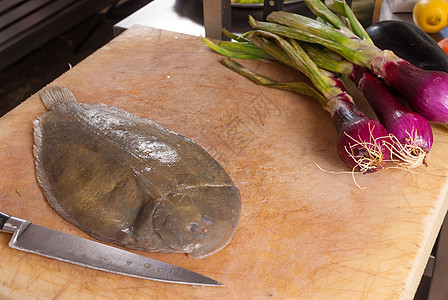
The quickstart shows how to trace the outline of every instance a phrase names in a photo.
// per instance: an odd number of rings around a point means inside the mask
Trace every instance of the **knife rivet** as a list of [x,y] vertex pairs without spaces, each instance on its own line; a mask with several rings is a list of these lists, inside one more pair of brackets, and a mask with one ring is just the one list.
[[151,264],[149,263],[145,263],[144,266],[146,268],[150,268],[151,266]]

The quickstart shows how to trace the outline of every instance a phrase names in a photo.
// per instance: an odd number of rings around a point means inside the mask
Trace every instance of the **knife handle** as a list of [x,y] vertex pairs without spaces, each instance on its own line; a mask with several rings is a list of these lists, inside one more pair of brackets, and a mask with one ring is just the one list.
[[11,216],[7,214],[0,211],[0,230],[3,229],[4,225],[8,220]]

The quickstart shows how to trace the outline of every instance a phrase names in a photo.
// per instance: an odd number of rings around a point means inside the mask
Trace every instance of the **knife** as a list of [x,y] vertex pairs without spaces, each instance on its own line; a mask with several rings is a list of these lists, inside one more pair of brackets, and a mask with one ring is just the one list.
[[28,221],[13,217],[0,211],[0,231],[14,233],[9,243],[10,247],[16,249],[95,269],[134,277],[158,281],[174,283],[208,286],[224,286],[220,282],[194,272],[169,264],[100,243],[64,233],[34,224]]
[[264,0],[263,11],[263,21],[266,21],[268,15],[273,11],[279,11],[283,9],[284,1],[285,0]]

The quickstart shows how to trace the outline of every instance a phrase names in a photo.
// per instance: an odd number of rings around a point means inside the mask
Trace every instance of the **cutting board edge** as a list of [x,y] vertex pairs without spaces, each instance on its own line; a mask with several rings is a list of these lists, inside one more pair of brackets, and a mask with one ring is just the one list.
[[428,262],[417,258],[420,257],[430,257],[433,248],[448,210],[448,182],[446,182],[444,186],[437,202],[439,205],[433,209],[437,217],[432,219],[430,214],[425,218],[433,222],[423,222],[427,224],[424,233],[426,244],[420,247],[414,262],[413,271],[410,272],[404,289],[404,293],[399,299],[413,299],[416,293]]

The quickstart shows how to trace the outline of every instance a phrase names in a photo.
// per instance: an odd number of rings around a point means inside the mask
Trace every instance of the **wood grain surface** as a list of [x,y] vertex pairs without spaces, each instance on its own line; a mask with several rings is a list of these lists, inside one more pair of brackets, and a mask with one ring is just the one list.
[[[319,299],[412,299],[447,209],[448,135],[443,129],[434,126],[434,146],[426,167],[419,168],[415,174],[392,168],[372,174],[354,176],[362,189],[357,187],[336,153],[336,132],[330,116],[311,98],[255,85],[219,64],[221,57],[208,49],[199,38],[145,27],[135,26],[118,37],[51,83],[68,86],[80,102],[99,102],[120,107],[140,117],[151,119],[165,127],[188,137],[203,147],[223,165],[241,192],[243,208],[241,221],[233,240],[225,249],[205,259],[195,260],[181,254],[137,253],[195,271],[224,283],[226,287],[198,287],[163,283],[126,277],[89,269],[10,249],[7,244],[11,235],[0,234],[0,296],[7,299],[156,299],[178,298],[189,299],[241,299],[284,298]],[[55,213],[48,204],[36,181],[32,152],[33,136],[32,120],[46,111],[36,94],[0,119],[0,210],[35,223],[85,238],[91,238]],[[281,80],[304,80],[301,75],[275,63],[261,62],[243,62],[252,68]],[[360,105],[365,107],[362,97],[355,93]]]

